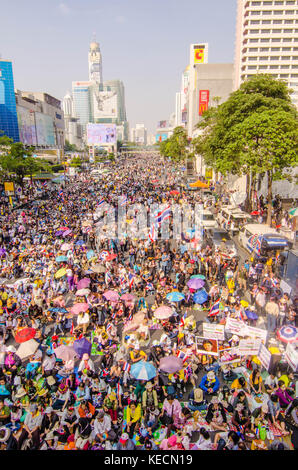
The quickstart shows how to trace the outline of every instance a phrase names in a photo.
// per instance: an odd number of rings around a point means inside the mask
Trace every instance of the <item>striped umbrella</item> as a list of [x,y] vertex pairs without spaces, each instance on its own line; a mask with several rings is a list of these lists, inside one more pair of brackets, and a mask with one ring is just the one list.
[[297,341],[298,341],[298,329],[295,327],[291,325],[283,325],[277,332],[277,336],[280,340],[281,341],[287,343],[293,343]]

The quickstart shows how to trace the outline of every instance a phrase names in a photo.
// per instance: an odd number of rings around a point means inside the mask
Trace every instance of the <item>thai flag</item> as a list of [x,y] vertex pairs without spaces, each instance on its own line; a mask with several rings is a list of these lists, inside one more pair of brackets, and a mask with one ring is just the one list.
[[109,332],[112,328],[113,327],[112,323],[108,323],[108,325],[106,327],[106,332]]
[[105,202],[104,198],[103,198],[98,202],[98,206],[100,206],[104,204]]
[[147,283],[146,288],[145,289],[149,291],[155,290],[154,289],[154,287],[152,283]]
[[129,372],[131,368],[131,365],[127,362],[125,362],[122,369],[124,372]]
[[185,320],[187,316],[187,313],[185,313],[181,319],[179,325],[179,327],[184,327],[185,324]]
[[125,276],[123,274],[120,278],[120,285],[121,287],[127,284],[127,280]]
[[129,315],[127,320],[130,321],[132,320],[133,316],[132,310]]
[[155,217],[155,221],[158,226],[160,227],[165,220],[169,219],[171,214],[171,209],[169,205],[168,207],[158,213],[157,214]]
[[70,328],[70,334],[72,335],[74,331],[74,325],[72,320],[71,330]]
[[106,272],[105,277],[105,283],[108,284],[112,281],[112,277],[110,273],[111,272]]
[[190,365],[188,365],[185,370],[185,376],[187,380],[192,374],[192,370]]
[[134,283],[135,276],[131,273],[128,274],[129,282],[129,288],[131,289],[133,287]]
[[151,226],[150,231],[148,236],[151,242],[154,242],[156,239],[156,234],[157,236],[156,232],[155,225],[154,222]]
[[109,256],[109,252],[105,250],[104,250],[100,253],[99,258],[104,261]]
[[218,314],[220,310],[219,309],[220,302],[219,299],[217,301],[213,303],[209,312],[209,316],[214,316]]
[[177,355],[178,358],[182,359],[183,363],[185,363],[189,357],[189,356],[181,351],[178,351],[176,355]]
[[47,187],[47,182],[46,181],[42,183],[43,188],[44,187]]
[[124,196],[123,194],[122,199],[120,203],[120,206],[125,206],[127,204],[128,200],[127,196],[125,194]]
[[58,196],[62,198],[63,198],[63,192],[61,189],[58,193]]

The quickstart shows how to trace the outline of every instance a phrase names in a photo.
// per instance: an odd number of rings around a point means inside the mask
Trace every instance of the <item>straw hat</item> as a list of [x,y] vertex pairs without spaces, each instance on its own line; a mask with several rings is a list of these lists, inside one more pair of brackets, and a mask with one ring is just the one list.
[[15,393],[14,398],[18,399],[26,395],[27,393],[23,386],[19,386],[21,387],[18,387],[16,394]]

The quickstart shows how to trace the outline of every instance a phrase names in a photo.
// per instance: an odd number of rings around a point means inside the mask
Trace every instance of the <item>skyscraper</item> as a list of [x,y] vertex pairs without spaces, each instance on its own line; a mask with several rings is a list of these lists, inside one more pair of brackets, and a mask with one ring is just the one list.
[[285,80],[290,88],[294,90],[292,97],[293,102],[298,106],[298,0],[276,0],[266,1],[238,0],[238,6],[236,32],[235,63],[234,89],[238,89],[242,82],[253,75],[259,73],[266,73],[270,74],[274,77]]
[[17,115],[15,94],[14,89],[14,83],[12,66],[12,62],[8,61],[0,60],[0,137],[3,133],[12,139],[16,142],[20,141],[19,140],[19,132]]
[[91,101],[91,94],[90,90],[91,88],[92,82],[88,81],[81,81],[79,82],[72,82],[73,105],[74,117],[78,118],[80,124],[84,126],[90,122],[92,122]]
[[90,46],[88,58],[89,70],[89,80],[93,82],[102,83],[103,80],[102,75],[102,58],[99,43],[98,43],[94,41],[90,43]]

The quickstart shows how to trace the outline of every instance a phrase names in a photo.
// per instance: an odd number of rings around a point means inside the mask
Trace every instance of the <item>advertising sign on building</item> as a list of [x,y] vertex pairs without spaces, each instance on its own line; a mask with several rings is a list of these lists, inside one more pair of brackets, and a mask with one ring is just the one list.
[[199,115],[202,116],[204,112],[208,110],[209,100],[209,90],[200,90],[199,93]]
[[88,145],[116,144],[116,124],[93,124],[89,123],[87,126],[87,139]]
[[193,50],[194,56],[194,64],[203,64],[205,59],[205,46],[203,45],[195,45]]
[[156,136],[156,142],[162,142],[166,140],[168,136],[167,133],[157,133]]
[[213,169],[211,168],[206,168],[205,173],[205,178],[207,179],[211,179],[212,181],[213,175]]
[[224,340],[224,325],[215,324],[211,323],[203,323],[203,334],[204,338],[211,339],[220,340]]
[[161,121],[159,121],[157,127],[160,128],[166,128],[167,126],[167,121],[165,120]]

